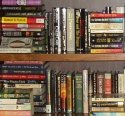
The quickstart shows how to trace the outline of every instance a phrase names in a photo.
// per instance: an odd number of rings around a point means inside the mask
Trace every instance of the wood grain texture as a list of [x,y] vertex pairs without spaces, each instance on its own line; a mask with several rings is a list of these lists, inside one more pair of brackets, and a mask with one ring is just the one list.
[[17,60],[18,61],[25,61],[23,60],[30,61],[124,61],[125,59],[125,53],[109,54],[38,54],[34,53],[28,54],[11,54],[1,53],[0,56],[0,61],[10,60],[11,61]]

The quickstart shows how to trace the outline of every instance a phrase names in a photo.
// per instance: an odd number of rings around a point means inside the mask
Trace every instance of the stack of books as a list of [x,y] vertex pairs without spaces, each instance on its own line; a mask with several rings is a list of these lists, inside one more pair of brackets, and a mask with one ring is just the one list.
[[122,12],[118,12],[117,10],[114,12],[109,12],[111,13],[103,12],[94,12],[94,11],[89,14],[89,18],[90,40],[90,53],[122,53],[124,49],[123,41],[124,29],[124,13]]
[[46,52],[45,48],[45,42],[44,38],[45,34],[45,28],[44,30],[45,24],[45,16],[44,18],[45,11],[44,6],[41,0],[28,0],[24,1],[8,0],[2,0],[1,13],[2,27],[1,38],[0,53],[22,53],[41,52]]
[[34,114],[33,101],[32,89],[8,89],[2,88],[4,89],[0,90],[0,116],[13,116],[11,115],[16,116],[32,116]]
[[33,89],[33,94],[34,108],[34,112],[45,112],[46,96],[46,76],[45,72],[44,63],[40,61],[6,61],[0,64],[1,73],[0,74],[0,82],[2,82],[4,86],[4,88],[20,88],[27,89],[25,88],[32,89]]

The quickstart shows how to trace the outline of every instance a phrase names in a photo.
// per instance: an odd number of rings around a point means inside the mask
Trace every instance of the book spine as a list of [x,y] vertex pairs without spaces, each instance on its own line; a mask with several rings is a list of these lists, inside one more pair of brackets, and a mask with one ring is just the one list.
[[123,23],[123,18],[91,18],[90,21],[90,23]]
[[32,52],[31,48],[0,48],[0,53],[32,53]]
[[30,69],[33,70],[31,69],[36,70],[40,70],[44,69],[44,65],[42,64],[1,64],[0,67],[0,69],[19,69],[20,71],[21,67],[23,69]]
[[88,79],[88,70],[86,69],[84,69],[82,75],[83,73],[83,113],[85,114],[89,114],[89,104],[88,91],[89,93],[88,88],[89,90],[88,85],[89,87],[88,82],[89,84]]
[[106,36],[108,37],[91,37],[91,41],[90,39],[92,45],[97,44],[101,44],[99,45],[104,44],[111,44],[109,43],[113,44],[122,43],[123,41],[123,37],[110,37]]
[[57,108],[58,112],[61,112],[61,74],[59,72],[57,75],[57,106],[58,110]]
[[74,21],[75,16],[74,9],[72,8],[67,8],[67,53],[75,53],[75,26],[74,28],[75,19]]
[[29,99],[30,98],[30,94],[26,93],[28,94],[24,93],[26,94],[22,93],[17,93],[11,94],[7,93],[4,93],[0,94],[0,99]]
[[112,29],[123,30],[124,29],[123,24],[124,23],[101,23],[101,26],[100,23],[91,23],[89,25],[91,30],[92,29],[103,29],[114,30]]
[[17,24],[18,23],[23,24],[27,24],[25,23],[30,24],[37,23],[37,24],[41,23],[39,24],[44,24],[44,19],[46,18],[42,17],[2,17],[2,23],[7,23],[14,24],[12,23]]
[[97,93],[97,73],[95,72],[93,72],[92,76],[93,88],[93,97],[96,97]]
[[54,26],[54,24],[53,26],[55,19],[54,21],[53,15],[55,15],[51,12],[49,12],[49,17],[48,21],[49,25],[48,23],[49,27],[48,28],[49,33],[48,31],[49,39],[48,43],[49,41],[48,45],[49,49],[49,53],[52,53],[50,54],[54,53],[54,29],[53,31]]
[[15,110],[12,111],[10,110],[11,111],[7,110],[2,111],[1,109],[0,114],[2,116],[12,116],[13,113],[13,116],[25,116],[23,115],[28,116],[32,116],[31,111],[23,111],[23,110],[21,111],[17,110],[18,111]]
[[61,52],[62,54],[66,54],[67,52],[67,8],[61,8],[60,11],[60,23],[61,27],[60,25],[61,33]]
[[31,104],[26,104],[22,105],[0,105],[0,110],[6,110],[4,109],[9,110],[31,110],[32,108],[31,109]]
[[4,64],[44,64],[44,62],[42,61],[4,61]]
[[34,27],[36,28],[2,28],[3,31],[41,31],[41,27],[36,27],[38,28]]
[[45,74],[34,75],[30,74],[18,74],[20,75],[16,74],[8,74],[10,75],[6,74],[0,74],[0,79],[4,79],[8,80],[12,79],[16,80],[20,79],[24,80],[28,79],[31,80],[35,79],[36,80],[43,80],[47,77],[46,76]]
[[[21,29],[25,31],[28,31],[29,28],[29,31],[33,29],[36,29],[37,32],[37,29],[35,28],[38,28],[40,32],[45,26],[45,24],[44,23],[38,24],[20,24],[22,23],[18,24],[13,24],[7,23],[9,24],[2,24],[2,28],[6,28],[2,30],[5,31],[3,30],[8,29],[8,32],[10,28],[10,31],[14,28],[16,32],[16,28],[18,32],[19,31],[20,31],[22,30]],[[19,29],[20,29],[20,30],[19,30]]]
[[104,91],[104,74],[99,72],[97,74],[97,96],[99,97],[103,97]]
[[54,41],[54,53],[56,53],[60,54],[61,52],[61,34],[60,29],[61,31],[60,26],[60,17],[61,19],[60,14],[60,8],[59,7],[57,8],[53,8],[53,26],[54,34],[53,32],[54,36],[53,34],[54,39],[53,37]]
[[44,5],[39,6],[35,7],[37,6],[22,6],[24,5],[20,6],[15,6],[17,5],[9,6],[5,6],[5,5],[1,7],[3,11],[16,11],[14,10],[19,11],[28,11],[26,12],[31,11],[29,12],[34,11],[39,11],[37,12],[42,11],[44,10]]
[[123,97],[124,95],[123,96],[124,92],[124,74],[122,73],[118,73],[118,95],[119,97]]
[[19,69],[0,69],[0,72],[3,74],[23,74],[21,73],[26,74],[44,74],[45,70],[44,72],[44,69],[39,70],[37,69],[21,69],[23,70]]
[[41,84],[4,84],[4,87],[7,88],[42,88],[43,85]]
[[86,12],[85,14],[86,10],[87,9],[75,9],[75,45],[76,53],[85,53],[85,18]]
[[45,34],[40,31],[34,31],[36,32],[32,31],[2,31],[2,36],[7,37],[13,37],[11,36],[16,37],[38,37],[45,36],[43,35]]
[[92,107],[124,107],[124,102],[93,102],[92,105]]
[[112,89],[111,86],[112,88],[111,83],[111,73],[105,73],[104,76],[105,74],[104,81],[104,91],[105,97],[110,97],[111,95],[112,90],[111,92]]
[[51,13],[47,12],[45,14],[45,35],[44,33],[45,37],[45,42],[47,53],[50,53],[50,43],[49,30],[49,18],[50,14]]
[[92,107],[92,112],[124,112],[124,107]]
[[3,2],[2,0],[2,5],[8,5],[6,6],[10,5],[8,6],[14,5],[18,5],[16,6],[21,5],[27,5],[25,6],[30,5],[34,5],[35,6],[43,4],[42,3],[42,1],[40,0],[34,0],[36,1],[32,0],[13,0],[7,1],[9,0],[4,0]]
[[114,48],[116,49],[112,48],[114,49],[92,49],[91,48],[90,53],[123,53],[123,48]]
[[0,83],[1,82],[5,84],[41,84],[45,83],[45,80],[4,80],[0,79]]
[[92,98],[92,102],[124,102],[124,98]]
[[83,80],[82,73],[76,73],[75,78],[75,113],[83,113]]
[[6,105],[19,104],[30,104],[30,99],[0,99],[0,104]]
[[112,43],[108,44],[110,43],[104,44],[105,43],[97,44],[92,44],[91,42],[91,49],[117,49],[121,48],[122,50],[123,46],[123,43],[122,42],[120,43]]
[[61,112],[64,112],[62,113],[66,112],[67,107],[66,104],[67,104],[66,101],[66,96],[67,98],[66,93],[66,82],[67,74],[61,74],[61,82],[60,89],[60,93],[61,97],[60,95],[61,99]]
[[93,29],[89,32],[94,33],[123,33],[125,31],[122,29],[117,29],[113,28],[115,29]]
[[90,16],[92,18],[123,18],[124,16],[124,14],[122,13],[113,13],[109,14],[103,13],[91,13]]
[[73,87],[72,89],[72,73],[67,73],[66,83],[66,87],[67,95],[66,94],[67,98],[67,112],[69,113],[73,112],[72,107],[72,101],[73,103],[72,99],[73,101],[72,94],[73,94],[72,91]]
[[51,113],[52,111],[51,107],[52,103],[50,102],[52,102],[51,95],[51,70],[49,69],[47,69],[47,75],[46,73],[47,77],[47,98],[46,109],[46,113]]
[[91,37],[95,38],[98,37],[123,37],[123,33],[91,33]]
[[32,17],[43,17],[44,15],[44,11],[42,12],[43,11],[39,12],[22,12],[24,11],[21,12],[17,11],[19,12],[11,11],[5,11],[7,12],[3,11],[2,14],[2,16],[7,17],[25,17],[23,16]]
[[56,76],[56,71],[52,70],[51,79],[51,94],[52,104],[51,102],[52,106],[52,113],[56,113],[57,111],[57,90],[58,92],[57,87],[57,76],[56,78],[57,74]]

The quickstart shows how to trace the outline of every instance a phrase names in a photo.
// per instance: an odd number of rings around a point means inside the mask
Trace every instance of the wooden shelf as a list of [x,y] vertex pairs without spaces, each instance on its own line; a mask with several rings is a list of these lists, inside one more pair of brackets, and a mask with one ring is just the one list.
[[125,60],[125,53],[109,54],[33,54],[35,53],[27,54],[17,54],[19,53],[15,54],[1,53],[0,56],[0,61],[8,61],[6,60],[13,61],[25,61],[23,60],[30,61],[121,61]]

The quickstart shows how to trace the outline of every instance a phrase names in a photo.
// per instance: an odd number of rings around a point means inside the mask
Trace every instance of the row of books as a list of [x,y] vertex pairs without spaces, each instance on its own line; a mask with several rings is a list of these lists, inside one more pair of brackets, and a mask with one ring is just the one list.
[[103,111],[108,112],[112,111],[113,112],[117,111],[120,112],[124,112],[124,104],[125,100],[124,98],[125,92],[124,88],[125,82],[124,75],[125,77],[125,72],[104,72],[96,71],[92,72],[91,73],[89,69],[83,69],[82,72],[64,72],[58,71],[60,72],[54,71],[56,70],[47,69],[47,97],[46,112],[49,113],[61,112],[62,113],[83,113],[87,114],[90,112],[98,112]]
[[122,12],[118,12],[118,10],[109,14],[103,12],[95,11],[89,11],[85,8],[72,8],[60,7],[56,7],[52,9],[52,11],[47,14],[48,26],[49,45],[48,46],[50,50],[49,53],[59,53],[57,54],[76,53],[80,54],[89,53],[120,53],[124,52],[123,48],[124,44],[124,39],[123,41],[124,35],[124,7],[119,7],[123,9]]
[[45,29],[45,6],[41,0],[31,1],[33,0],[25,1],[8,0],[6,1],[2,0],[1,11],[1,34],[1,40],[0,49],[0,53],[26,53],[39,52],[43,53],[46,52]]
[[[28,5],[19,5],[15,6],[11,5],[7,5],[3,4],[2,7],[2,26],[1,39],[2,37],[1,46],[1,52],[12,52],[11,49],[15,48],[22,52],[29,47],[33,49],[24,53],[29,53],[33,52],[62,54],[71,53],[76,53],[80,54],[89,53],[119,53],[124,52],[124,16],[124,10],[121,13],[117,10],[108,14],[100,11],[89,11],[85,8],[53,7],[51,11],[47,12],[44,11],[43,4],[35,5],[34,6]],[[125,8],[124,7],[120,7],[120,8],[124,9]],[[9,41],[9,45],[7,44],[8,40]],[[5,47],[5,46],[9,46],[9,48]],[[117,6],[116,9],[118,9]],[[41,15],[38,14],[41,13]],[[17,9],[16,11],[14,10]],[[25,48],[24,50],[22,49]]]

